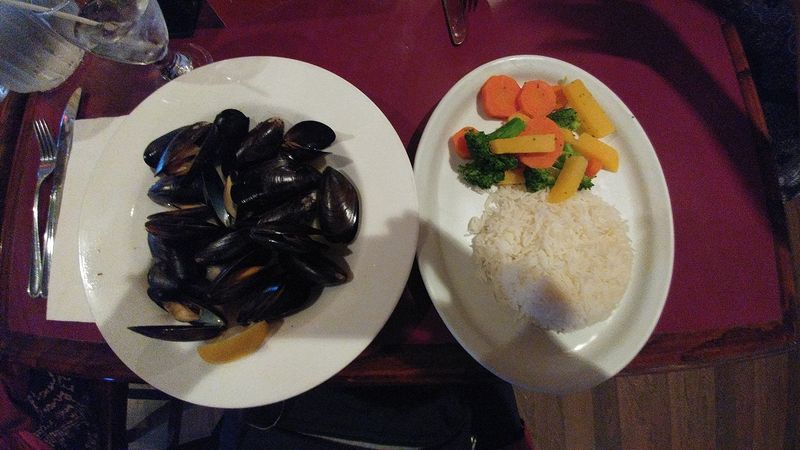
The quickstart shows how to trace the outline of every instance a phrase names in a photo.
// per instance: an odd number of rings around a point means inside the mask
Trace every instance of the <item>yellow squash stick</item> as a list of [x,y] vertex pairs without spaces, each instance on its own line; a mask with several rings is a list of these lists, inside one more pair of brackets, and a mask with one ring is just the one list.
[[572,145],[576,151],[585,157],[599,160],[602,164],[604,169],[615,173],[619,167],[619,155],[616,149],[586,133],[582,133],[576,141]]
[[525,153],[543,153],[553,151],[555,144],[555,136],[551,134],[532,135],[523,135],[509,138],[495,139],[489,142],[490,151],[496,154]]
[[566,159],[564,165],[548,195],[547,201],[551,203],[558,203],[566,200],[573,196],[578,190],[586,168],[588,164],[588,160],[580,155],[576,155]]
[[575,109],[581,121],[581,127],[588,133],[597,138],[601,138],[615,131],[615,127],[594,97],[588,90],[581,80],[575,80],[562,87],[563,92],[570,106]]

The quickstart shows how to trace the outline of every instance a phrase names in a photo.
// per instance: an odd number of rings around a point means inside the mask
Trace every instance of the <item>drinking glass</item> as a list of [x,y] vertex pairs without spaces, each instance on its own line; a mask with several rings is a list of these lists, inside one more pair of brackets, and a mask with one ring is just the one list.
[[[64,30],[72,24],[60,22],[50,26],[42,20],[48,13],[35,13],[4,4],[0,4],[0,101],[10,91],[25,93],[51,90],[64,82],[76,69],[84,56],[84,50],[64,39],[58,30]],[[57,9],[68,1],[39,1],[38,4]]]
[[[169,47],[168,29],[161,10],[156,0],[90,0],[81,7],[71,2],[64,6],[63,11],[96,22],[95,25],[75,22],[63,36],[80,47],[100,57],[123,63],[141,65],[156,64],[165,78],[171,79],[190,70],[195,66],[211,62],[211,56],[201,47],[192,45],[179,52]],[[52,18],[49,21],[53,26],[58,19]]]

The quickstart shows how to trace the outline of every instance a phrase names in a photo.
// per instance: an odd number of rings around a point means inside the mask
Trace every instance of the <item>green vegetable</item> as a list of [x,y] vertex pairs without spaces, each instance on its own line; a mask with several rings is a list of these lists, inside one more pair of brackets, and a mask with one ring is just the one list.
[[525,129],[526,123],[521,119],[516,117],[511,120],[507,122],[493,132],[487,136],[488,140],[516,137]]
[[512,137],[516,136],[524,129],[525,123],[516,117],[488,135],[480,131],[470,131],[465,134],[466,143],[473,160],[458,167],[458,170],[466,183],[486,189],[500,182],[504,177],[504,171],[517,168],[518,160],[514,155],[496,155],[490,151],[489,141],[493,139]]
[[471,161],[458,167],[458,171],[462,176],[465,182],[471,185],[474,185],[486,189],[500,182],[504,177],[504,171],[499,171],[486,168],[475,161]]
[[576,132],[580,125],[580,120],[578,116],[577,111],[572,108],[561,108],[550,113],[547,117],[554,121],[559,127],[568,129]]
[[527,168],[522,172],[525,180],[526,191],[531,192],[536,192],[543,189],[549,189],[555,184],[556,178],[555,171],[551,169],[541,169]]

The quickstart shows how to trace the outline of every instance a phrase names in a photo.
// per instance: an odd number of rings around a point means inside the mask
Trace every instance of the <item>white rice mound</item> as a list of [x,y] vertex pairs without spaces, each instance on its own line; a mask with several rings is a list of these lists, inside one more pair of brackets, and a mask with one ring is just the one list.
[[501,187],[489,194],[482,216],[471,219],[468,230],[473,234],[473,258],[479,264],[481,278],[491,284],[496,299],[512,306],[543,328],[560,332],[574,331],[609,318],[625,293],[632,271],[633,252],[626,224],[616,209],[589,191],[581,191],[566,201],[559,203],[546,203],[547,192],[528,193],[517,187]]

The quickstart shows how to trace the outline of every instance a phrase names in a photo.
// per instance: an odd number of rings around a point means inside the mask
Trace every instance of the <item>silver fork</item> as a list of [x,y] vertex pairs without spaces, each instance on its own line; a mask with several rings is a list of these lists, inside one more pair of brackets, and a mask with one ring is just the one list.
[[42,119],[38,119],[33,122],[34,133],[40,147],[40,160],[37,172],[37,176],[32,210],[33,218],[31,253],[31,264],[29,274],[28,294],[34,297],[41,297],[42,277],[42,252],[39,233],[39,219],[38,204],[40,188],[43,182],[53,171],[55,167],[56,157],[56,151],[54,142],[50,131],[46,123]]
[[478,0],[460,0],[462,5],[462,10],[466,12],[473,11],[477,6]]

